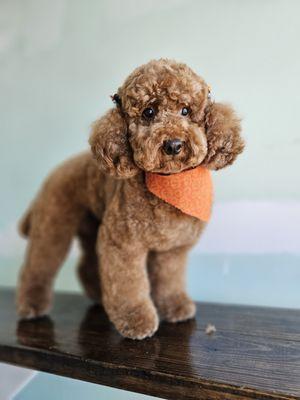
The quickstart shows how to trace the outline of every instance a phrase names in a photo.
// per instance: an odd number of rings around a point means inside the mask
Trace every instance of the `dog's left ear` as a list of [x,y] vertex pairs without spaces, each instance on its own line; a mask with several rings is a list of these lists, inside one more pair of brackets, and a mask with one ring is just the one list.
[[208,147],[208,152],[204,162],[208,169],[217,170],[223,168],[233,163],[236,158],[244,149],[244,141],[241,136],[241,125],[240,120],[230,105],[219,103],[211,103],[206,107],[205,114],[205,125]]
[[129,144],[127,133],[127,126],[123,115],[119,107],[110,110],[101,118],[94,123],[92,127],[92,132],[89,141],[94,158],[96,159],[99,167],[102,171],[117,178],[130,178],[137,174],[139,170],[133,161],[132,150]]

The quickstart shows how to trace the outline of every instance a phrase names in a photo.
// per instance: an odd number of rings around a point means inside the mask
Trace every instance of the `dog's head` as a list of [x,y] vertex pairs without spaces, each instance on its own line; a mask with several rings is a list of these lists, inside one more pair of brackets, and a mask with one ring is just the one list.
[[230,106],[211,102],[209,88],[205,81],[184,64],[162,59],[153,61],[136,69],[126,80],[123,85],[113,97],[117,107],[112,109],[103,117],[94,124],[90,142],[93,153],[102,170],[118,177],[132,177],[140,170],[165,174],[177,173],[203,164],[212,169],[219,169],[231,164],[243,149],[244,143],[240,136],[240,122]]

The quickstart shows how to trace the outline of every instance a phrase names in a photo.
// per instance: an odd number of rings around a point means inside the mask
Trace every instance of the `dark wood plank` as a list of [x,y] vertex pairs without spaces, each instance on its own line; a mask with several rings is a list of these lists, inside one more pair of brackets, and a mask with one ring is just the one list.
[[[202,303],[198,305],[198,312],[196,320],[174,325],[162,323],[158,333],[153,338],[142,341],[132,341],[121,337],[109,322],[101,307],[93,306],[81,295],[69,294],[55,294],[55,305],[50,317],[46,317],[38,320],[17,322],[14,306],[14,296],[12,291],[3,289],[0,292],[0,361],[6,362],[70,377],[169,399],[296,399],[300,399],[300,310],[293,310],[223,305]],[[212,336],[205,335],[205,328],[208,323],[214,324],[218,331]]]

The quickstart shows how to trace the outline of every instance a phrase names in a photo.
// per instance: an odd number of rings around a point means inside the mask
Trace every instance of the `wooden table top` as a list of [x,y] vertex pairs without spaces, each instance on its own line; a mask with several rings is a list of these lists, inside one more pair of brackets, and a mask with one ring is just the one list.
[[[35,321],[17,321],[14,306],[14,293],[10,290],[3,288],[0,292],[0,361],[114,387],[164,398],[171,399],[300,399],[300,310],[292,310],[202,303],[198,305],[197,320],[176,324],[162,323],[157,334],[152,338],[141,341],[134,341],[122,338],[110,323],[101,307],[92,305],[82,295],[55,293],[55,305],[50,317],[45,317]],[[204,332],[208,323],[215,325],[217,331],[209,336]]]

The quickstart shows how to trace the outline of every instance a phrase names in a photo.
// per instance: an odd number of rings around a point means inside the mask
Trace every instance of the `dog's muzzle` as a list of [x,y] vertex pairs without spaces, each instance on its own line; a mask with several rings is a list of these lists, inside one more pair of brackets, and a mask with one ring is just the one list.
[[178,155],[181,151],[183,146],[183,142],[179,139],[175,139],[171,140],[168,140],[164,141],[163,145],[163,149],[166,154],[169,155]]

